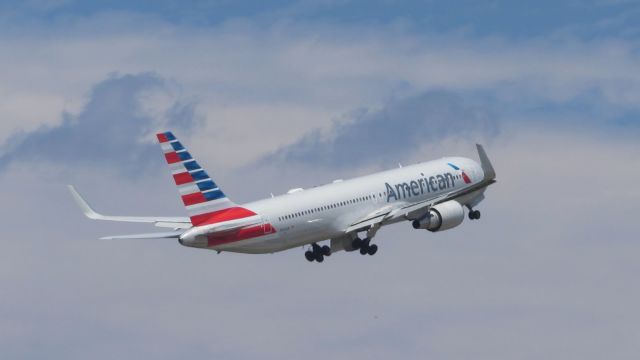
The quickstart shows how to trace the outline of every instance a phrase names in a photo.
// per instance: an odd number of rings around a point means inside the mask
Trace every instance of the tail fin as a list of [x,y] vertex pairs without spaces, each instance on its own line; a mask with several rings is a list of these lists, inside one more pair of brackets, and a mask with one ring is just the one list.
[[479,157],[479,158],[481,162],[481,166],[484,173],[485,179],[486,180],[491,180],[495,179],[496,175],[496,173],[484,149],[481,144],[476,144]]
[[229,199],[201,166],[194,160],[190,154],[171,132],[157,133],[158,142],[159,141],[183,202],[189,214],[192,224],[196,226],[243,218],[256,215],[252,211],[239,207]]

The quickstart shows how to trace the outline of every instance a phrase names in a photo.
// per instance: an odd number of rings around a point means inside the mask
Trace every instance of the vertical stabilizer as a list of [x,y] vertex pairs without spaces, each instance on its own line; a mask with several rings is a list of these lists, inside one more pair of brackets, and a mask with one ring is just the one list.
[[171,132],[157,133],[158,142],[159,141],[183,202],[194,226],[204,225],[218,222],[254,216],[257,214],[238,206],[229,199],[201,166],[194,160],[190,154]]

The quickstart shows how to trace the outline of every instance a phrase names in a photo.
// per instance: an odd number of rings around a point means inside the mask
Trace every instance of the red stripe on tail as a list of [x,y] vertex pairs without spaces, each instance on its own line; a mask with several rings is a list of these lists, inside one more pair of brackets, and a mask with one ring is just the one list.
[[169,141],[167,137],[164,133],[161,133],[156,135],[160,143],[164,143]]
[[194,180],[192,176],[191,176],[189,172],[186,172],[182,173],[174,174],[173,177],[175,182],[178,186],[193,182]]
[[182,161],[176,152],[165,153],[165,158],[168,164],[171,164],[176,163]]
[[203,194],[201,192],[198,192],[194,193],[182,196],[182,199],[185,206],[188,206],[205,202],[207,201]]

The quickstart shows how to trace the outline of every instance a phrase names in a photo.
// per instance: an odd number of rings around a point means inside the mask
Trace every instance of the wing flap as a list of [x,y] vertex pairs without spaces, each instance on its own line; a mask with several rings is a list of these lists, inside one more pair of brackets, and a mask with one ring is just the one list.
[[407,219],[414,219],[422,217],[432,206],[451,198],[453,193],[447,193],[432,199],[403,206],[398,208],[393,211],[388,218],[388,220],[392,220],[396,219],[400,217]]
[[427,200],[411,204],[400,204],[393,206],[386,206],[366,216],[362,219],[350,225],[345,231],[345,233],[350,233],[359,230],[371,227],[376,224],[393,221],[399,218],[408,219],[413,219],[421,217],[432,206],[447,199],[452,197],[454,193],[447,193],[432,199]]
[[379,223],[386,220],[387,215],[391,213],[395,208],[392,206],[386,206],[374,212],[369,214],[362,219],[350,225],[344,232],[349,233],[357,230],[366,228],[372,226],[377,223]]

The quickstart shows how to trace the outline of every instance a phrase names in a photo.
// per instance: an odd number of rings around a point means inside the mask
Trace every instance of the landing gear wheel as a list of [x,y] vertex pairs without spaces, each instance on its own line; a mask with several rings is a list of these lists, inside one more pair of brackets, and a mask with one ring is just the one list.
[[320,253],[316,253],[315,255],[315,259],[317,262],[322,263],[324,260],[324,256]]
[[479,220],[481,216],[481,214],[479,210],[475,210],[474,212],[474,216],[476,220]]
[[363,240],[361,240],[360,253],[361,255],[365,255],[368,253],[370,246],[370,240],[371,239],[367,238]]
[[378,246],[374,244],[372,245],[370,245],[367,252],[368,254],[368,255],[372,256],[377,252],[378,248]]
[[306,251],[305,254],[305,258],[310,262],[314,261],[315,260],[315,256],[313,252],[311,251]]
[[330,256],[331,254],[331,250],[329,246],[325,245],[321,248],[323,256]]
[[475,220],[480,219],[481,213],[480,215],[480,211],[476,210],[472,210],[474,211],[469,211],[468,217],[470,218],[468,219]]

